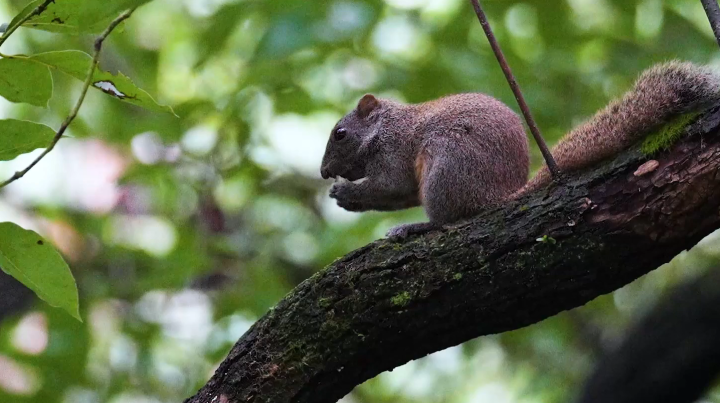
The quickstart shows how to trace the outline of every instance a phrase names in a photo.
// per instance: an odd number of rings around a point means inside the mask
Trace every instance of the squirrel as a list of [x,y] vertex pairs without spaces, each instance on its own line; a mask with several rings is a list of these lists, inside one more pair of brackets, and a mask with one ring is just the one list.
[[[550,183],[552,178],[545,164],[528,183],[529,156],[526,132],[518,115],[500,101],[481,93],[468,93],[448,96],[421,104],[404,104],[366,94],[355,108],[341,119],[332,130],[321,165],[322,179],[336,178],[329,194],[341,208],[351,211],[391,211],[423,205],[430,222],[399,225],[386,234],[391,238],[426,232],[476,215],[488,207],[540,189]],[[641,74],[631,91],[611,103],[586,122],[565,135],[553,149],[552,154],[562,172],[575,171],[615,155],[635,144],[647,134],[680,114],[696,111],[720,101],[720,76],[709,68],[686,62],[673,61],[652,67]]]

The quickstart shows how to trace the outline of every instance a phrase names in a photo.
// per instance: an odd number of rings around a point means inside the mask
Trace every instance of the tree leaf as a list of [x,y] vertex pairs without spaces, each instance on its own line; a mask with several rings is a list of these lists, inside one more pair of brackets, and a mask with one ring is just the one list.
[[[116,75],[97,69],[94,74],[92,87],[122,101],[154,111],[174,113],[171,107],[158,104],[148,93],[138,87],[127,77],[120,73]],[[28,60],[36,62],[45,66],[65,73],[80,80],[85,81],[92,59],[90,55],[81,51],[69,50],[43,53],[30,56]]]
[[2,58],[0,61],[0,95],[9,101],[17,103],[21,102],[43,107],[47,106],[48,102],[52,95],[53,87],[52,77],[47,67],[24,59],[14,58]]
[[37,0],[30,3],[17,15],[12,19],[8,26],[3,34],[3,36],[7,35],[9,31],[10,32],[19,24],[21,20],[34,11],[43,1],[41,0]]
[[80,27],[90,27],[99,26],[103,31],[111,21],[124,11],[130,9],[138,7],[153,0],[107,0],[103,1],[91,0],[63,0],[69,2],[73,1],[82,7],[78,16]]
[[[49,4],[45,11],[39,15],[31,17],[23,26],[53,32],[71,34],[98,33],[103,31],[113,19],[117,17],[122,11],[137,7],[152,0],[57,0]],[[36,0],[27,5],[18,16],[14,18],[9,27],[17,24],[19,20],[33,11],[38,5],[42,4],[44,0]]]
[[22,154],[27,153],[39,148],[44,148],[48,146],[56,133],[53,129],[47,126],[33,122],[10,119],[6,120],[0,120],[0,161],[8,161],[13,159]]
[[78,292],[74,277],[60,254],[45,240],[35,232],[24,229],[13,223],[5,222],[0,224],[0,267],[4,272],[13,277],[32,290],[42,299],[52,306],[61,308],[80,321]]

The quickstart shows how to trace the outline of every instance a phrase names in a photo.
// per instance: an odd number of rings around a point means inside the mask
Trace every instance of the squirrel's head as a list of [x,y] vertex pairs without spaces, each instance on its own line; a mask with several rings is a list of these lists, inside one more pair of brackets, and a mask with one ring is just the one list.
[[374,141],[377,137],[378,121],[378,112],[381,108],[381,103],[374,95],[366,94],[359,102],[356,108],[341,119],[332,130],[321,165],[321,174],[324,179],[341,177],[353,181],[365,177],[365,169],[368,157],[372,151]]

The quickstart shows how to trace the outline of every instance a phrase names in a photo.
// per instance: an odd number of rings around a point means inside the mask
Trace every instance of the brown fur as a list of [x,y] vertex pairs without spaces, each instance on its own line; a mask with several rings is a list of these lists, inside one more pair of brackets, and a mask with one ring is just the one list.
[[425,183],[425,177],[427,173],[426,166],[432,165],[432,161],[430,161],[430,157],[425,151],[420,151],[415,161],[415,174],[416,180],[418,184],[418,196],[421,203],[423,203],[424,199],[423,187],[419,185]]
[[[553,148],[552,153],[560,169],[565,173],[593,165],[602,160],[613,156],[637,142],[650,132],[680,114],[696,110],[720,100],[720,77],[707,67],[697,66],[687,62],[673,61],[650,68],[640,76],[633,88],[620,99],[614,101],[586,122],[570,132]],[[538,173],[519,193],[524,194],[538,189],[548,184],[551,180],[548,168],[544,165]]]
[[[332,133],[341,129],[348,134],[338,139],[333,134],[328,142],[320,173],[326,178],[340,176],[353,180],[367,177],[363,183],[335,183],[329,195],[336,199],[339,206],[352,211],[378,210],[383,211],[402,209],[422,204],[430,219],[430,223],[408,225],[396,228],[397,235],[447,224],[476,214],[488,205],[506,198],[525,184],[529,169],[529,155],[527,138],[520,119],[514,112],[501,102],[484,94],[458,94],[421,104],[405,105],[367,95],[362,98],[357,108],[338,122]],[[367,106],[374,98],[379,103],[368,112]]]
[[[408,224],[391,229],[389,236],[402,236],[435,228],[476,214],[489,205],[535,190],[549,183],[550,177],[546,166],[527,184],[529,157],[526,134],[519,117],[501,102],[482,94],[459,94],[416,105],[405,105],[367,95],[362,98],[357,108],[338,122],[332,133],[341,128],[348,132],[347,138],[336,140],[331,136],[322,162],[321,173],[324,178],[341,176],[352,180],[367,177],[363,183],[336,183],[329,192],[341,207],[353,211],[377,210],[388,211],[423,205],[430,219],[430,223]],[[565,136],[553,150],[553,155],[562,171],[567,172],[589,166],[614,155],[634,144],[648,132],[678,114],[698,109],[719,99],[720,78],[707,68],[679,62],[670,62],[650,69],[641,75],[634,88],[619,100],[613,102],[588,121]]]

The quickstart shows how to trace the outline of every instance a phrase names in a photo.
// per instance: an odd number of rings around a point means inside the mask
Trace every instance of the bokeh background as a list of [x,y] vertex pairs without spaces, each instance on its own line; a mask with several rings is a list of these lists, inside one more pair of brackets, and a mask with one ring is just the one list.
[[[59,147],[31,173],[0,193],[0,221],[12,221],[46,235],[64,253],[79,283],[83,324],[39,301],[7,276],[0,277],[0,402],[125,403],[180,402],[201,387],[238,337],[295,285],[340,256],[381,236],[392,225],[425,219],[420,209],[396,213],[347,213],[326,197],[329,183],[320,179],[319,164],[331,127],[366,91],[408,102],[420,102],[455,92],[482,91],[518,109],[467,0],[156,0],[139,9],[121,32],[113,33],[102,56],[103,69],[124,72],[163,103],[171,105],[179,117],[140,110],[94,91]],[[484,6],[544,135],[552,142],[629,87],[639,72],[655,63],[674,58],[719,65],[720,53],[698,0],[486,0]],[[624,330],[677,282],[700,273],[720,261],[720,240],[712,235],[699,246],[655,272],[614,293],[582,307],[521,330],[474,340],[410,363],[358,386],[342,403],[540,403],[569,402],[599,357],[621,340]],[[48,109],[0,102],[0,116],[39,121],[58,128],[80,90],[78,82],[56,73],[54,96]],[[22,28],[1,50],[7,54],[69,49],[91,50],[92,38],[59,35]],[[27,2],[21,0],[0,0],[0,21],[8,22]],[[0,165],[0,176],[8,177],[38,154],[34,153]],[[720,402],[720,389],[704,397],[707,402]],[[539,152],[533,150],[534,167],[539,165]]]

